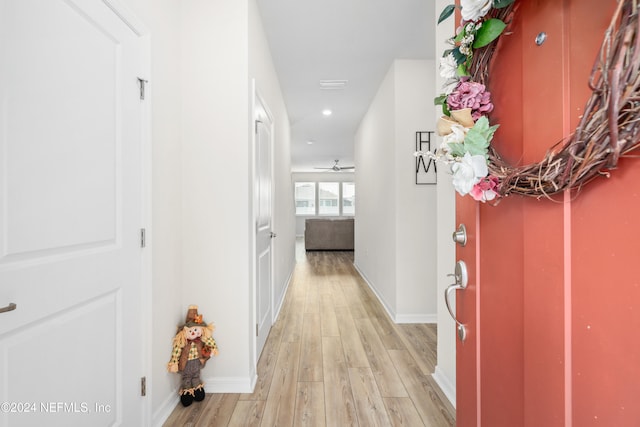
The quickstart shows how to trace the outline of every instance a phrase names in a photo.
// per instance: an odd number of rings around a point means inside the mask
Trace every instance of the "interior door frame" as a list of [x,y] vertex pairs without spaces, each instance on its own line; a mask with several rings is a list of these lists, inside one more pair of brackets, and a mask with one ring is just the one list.
[[[251,264],[252,272],[252,316],[251,327],[258,324],[257,288],[258,284],[257,253],[256,255],[257,239],[257,235],[256,225],[258,213],[258,207],[255,198],[256,195],[254,186],[257,175],[257,164],[256,141],[255,123],[258,118],[256,114],[256,108],[259,102],[271,122],[270,136],[271,136],[270,152],[271,178],[271,209],[270,216],[271,227],[273,231],[273,211],[275,187],[273,178],[274,174],[274,126],[273,115],[263,97],[258,90],[255,78],[251,79],[251,113],[250,117],[251,141],[251,175],[252,193],[251,198],[253,205],[251,218],[252,260]],[[274,271],[275,247],[271,238],[270,291],[270,300],[269,302],[271,314],[270,322],[272,327],[274,319]],[[254,371],[251,375],[254,379],[252,381],[252,390],[257,378],[257,366],[259,355],[257,351],[258,336],[256,332],[252,333],[253,339],[252,353],[253,357],[253,362],[251,366]]]
[[152,84],[150,84],[151,54],[151,37],[150,30],[122,0],[102,0],[139,38],[143,53],[140,59],[142,73],[139,84],[144,85],[140,92],[145,94],[140,103],[141,122],[141,186],[140,190],[141,202],[141,225],[144,230],[144,243],[141,229],[141,248],[140,307],[142,354],[141,374],[145,379],[145,397],[142,401],[141,418],[143,425],[151,425],[152,419],[152,395],[153,375],[149,370],[152,365],[152,319],[153,314],[152,299],[152,246],[153,242],[151,226],[152,222],[152,113],[151,103],[153,98]]

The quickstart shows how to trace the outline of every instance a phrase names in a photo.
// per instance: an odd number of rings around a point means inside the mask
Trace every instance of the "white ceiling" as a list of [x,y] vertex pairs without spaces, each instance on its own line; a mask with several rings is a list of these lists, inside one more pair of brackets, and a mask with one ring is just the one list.
[[[353,139],[358,126],[385,75],[394,59],[434,59],[433,31],[434,21],[434,6],[432,0],[323,0],[314,2],[309,0],[257,0],[291,123],[292,171],[309,171],[316,167],[331,167],[337,158],[342,166],[353,166]],[[348,80],[342,90],[324,90],[320,88],[320,80]],[[322,109],[331,108],[333,115],[326,117],[322,115]]]

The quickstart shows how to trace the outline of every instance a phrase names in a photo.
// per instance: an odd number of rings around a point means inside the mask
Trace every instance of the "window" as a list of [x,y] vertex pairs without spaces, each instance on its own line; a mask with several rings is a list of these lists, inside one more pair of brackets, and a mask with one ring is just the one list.
[[315,182],[295,182],[295,197],[296,215],[315,215],[316,211],[315,206]]
[[355,215],[355,184],[352,182],[342,182],[342,214],[349,216]]
[[295,197],[296,215],[352,216],[355,215],[355,184],[352,182],[295,182]]
[[336,182],[319,182],[318,184],[319,206],[318,215],[333,215],[337,216],[340,214],[339,205],[339,201],[340,183]]

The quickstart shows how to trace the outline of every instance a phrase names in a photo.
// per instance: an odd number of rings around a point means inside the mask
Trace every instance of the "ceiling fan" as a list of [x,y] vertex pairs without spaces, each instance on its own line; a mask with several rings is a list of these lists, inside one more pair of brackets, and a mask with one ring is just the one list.
[[332,167],[317,167],[314,169],[319,169],[332,170],[338,172],[344,170],[350,170],[355,168],[355,166],[342,166],[338,165],[339,161],[340,160],[336,159],[334,164]]

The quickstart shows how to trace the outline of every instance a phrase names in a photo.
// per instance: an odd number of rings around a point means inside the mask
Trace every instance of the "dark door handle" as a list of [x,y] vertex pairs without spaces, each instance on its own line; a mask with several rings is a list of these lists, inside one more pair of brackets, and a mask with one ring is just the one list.
[[16,309],[17,307],[18,306],[14,303],[10,303],[8,306],[1,308],[0,309],[0,313],[12,311]]

